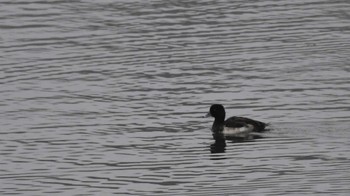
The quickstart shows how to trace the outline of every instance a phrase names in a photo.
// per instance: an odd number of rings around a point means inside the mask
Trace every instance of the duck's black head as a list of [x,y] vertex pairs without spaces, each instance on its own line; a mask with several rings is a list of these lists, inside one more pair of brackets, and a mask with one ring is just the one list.
[[224,121],[225,117],[225,110],[223,106],[224,105],[218,104],[213,104],[210,108],[210,110],[208,114],[207,115],[207,116],[211,116],[215,118],[217,120]]

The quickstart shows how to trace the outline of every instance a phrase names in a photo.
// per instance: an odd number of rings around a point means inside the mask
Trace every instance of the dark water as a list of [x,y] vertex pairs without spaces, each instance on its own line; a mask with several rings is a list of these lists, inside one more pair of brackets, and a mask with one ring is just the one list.
[[[2,0],[0,8],[0,124],[0,195],[246,195],[349,195],[350,189],[350,122],[350,2],[346,0],[248,1],[53,1],[12,1]],[[272,130],[261,139],[241,143],[227,142],[226,147],[214,143],[210,130],[212,119],[201,119],[213,102],[226,105],[228,115],[241,115],[271,123]]]

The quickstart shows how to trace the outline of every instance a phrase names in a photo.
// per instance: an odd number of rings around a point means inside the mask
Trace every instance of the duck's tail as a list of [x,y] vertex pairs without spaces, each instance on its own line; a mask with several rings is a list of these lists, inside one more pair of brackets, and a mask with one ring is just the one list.
[[270,122],[269,123],[265,123],[265,125],[263,131],[264,132],[271,131],[272,130],[272,126]]

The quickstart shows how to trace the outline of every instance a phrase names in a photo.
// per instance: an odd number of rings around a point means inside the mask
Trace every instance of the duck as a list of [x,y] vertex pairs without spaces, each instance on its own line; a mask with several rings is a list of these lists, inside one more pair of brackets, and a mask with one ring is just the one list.
[[269,124],[262,122],[244,117],[233,116],[225,120],[226,113],[223,105],[219,104],[212,104],[209,111],[204,117],[214,117],[215,119],[212,128],[214,139],[229,137],[240,138],[246,138],[252,133],[260,133],[266,131],[265,127]]

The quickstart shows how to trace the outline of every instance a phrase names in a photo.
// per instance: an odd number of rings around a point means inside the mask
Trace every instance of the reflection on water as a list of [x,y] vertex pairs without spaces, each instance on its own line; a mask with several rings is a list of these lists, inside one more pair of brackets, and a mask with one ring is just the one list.
[[210,145],[210,149],[211,153],[224,153],[226,149],[226,141],[224,140],[215,140],[215,142],[214,143]]
[[[119,1],[1,1],[0,12],[1,23],[0,50],[0,118],[1,126],[0,149],[0,195],[215,195],[347,195],[350,191],[349,160],[349,131],[350,79],[348,62],[350,50],[349,17],[350,4],[346,1],[315,0],[277,1],[264,0],[260,1]],[[260,138],[242,142],[232,141],[220,142],[213,139],[210,129],[212,122],[199,117],[214,103],[226,105],[228,116],[239,115],[271,123],[274,128]]]

